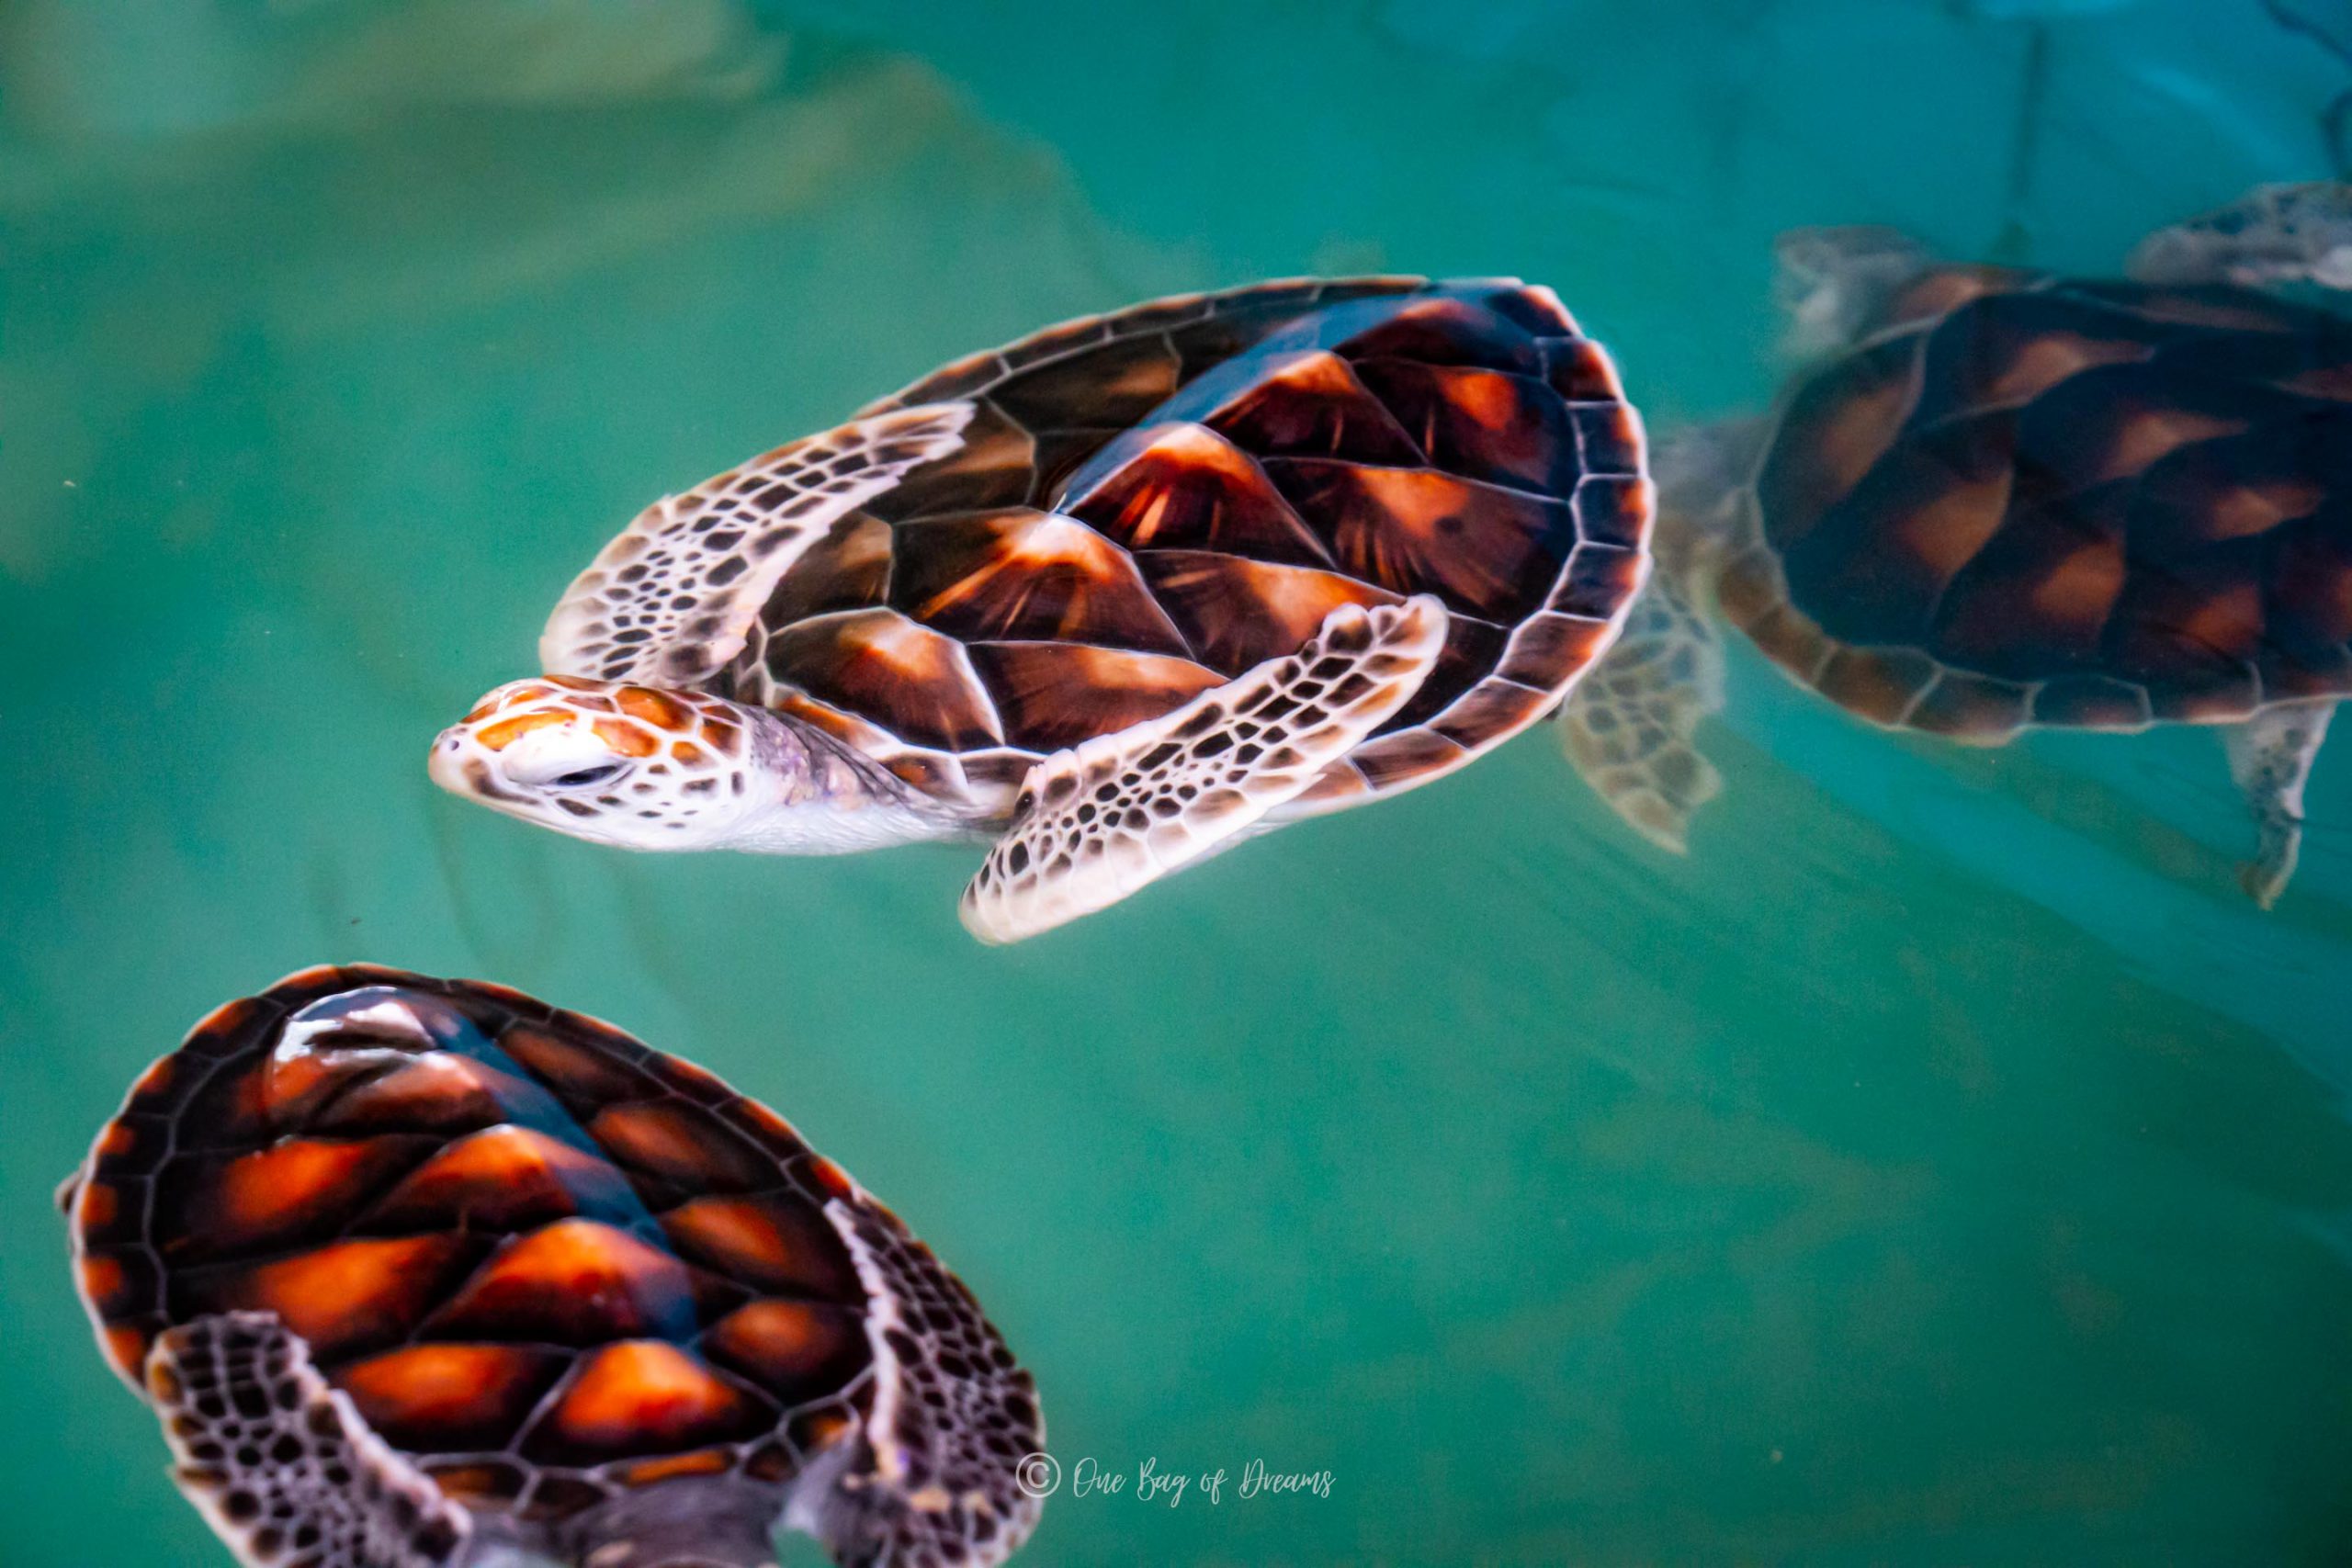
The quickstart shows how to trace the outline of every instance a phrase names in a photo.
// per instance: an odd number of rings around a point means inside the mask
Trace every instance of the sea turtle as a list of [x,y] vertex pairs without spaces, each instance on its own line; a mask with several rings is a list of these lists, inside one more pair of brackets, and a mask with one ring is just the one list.
[[1000,1563],[1027,1537],[1040,1509],[1017,1475],[1043,1432],[1033,1388],[967,1290],[892,1215],[766,1108],[606,1025],[498,987],[356,965],[310,969],[215,1012],[141,1077],[63,1190],[76,1280],[107,1363],[157,1409],[184,1492],[247,1568],[752,1568],[772,1563],[778,1524],[808,1530],[842,1564],[953,1568]]
[[1692,737],[1723,699],[1716,610],[1795,680],[1876,724],[1996,746],[2036,726],[2134,731],[2165,722],[2224,726],[2231,771],[2258,820],[2259,848],[2243,883],[2266,908],[2287,885],[2299,852],[2304,784],[2336,701],[2352,689],[2352,321],[2248,284],[2352,284],[2352,189],[2324,185],[2273,187],[2148,238],[2120,282],[1935,261],[1917,242],[1882,229],[1807,230],[1784,237],[1778,251],[1792,347],[1815,355],[1767,419],[1727,423],[1661,443],[1657,571],[1621,640],[1563,710],[1568,756],[1616,810],[1654,842],[1680,852],[1691,813],[1721,786]]
[[1611,361],[1547,289],[1517,281],[1298,280],[1166,299],[1062,325],[940,369],[834,431],[779,448],[644,512],[571,587],[541,637],[542,676],[499,686],[433,746],[432,776],[456,793],[569,834],[625,847],[825,853],[929,839],[994,838],[961,909],[984,941],[1012,942],[1102,907],[1247,834],[1440,778],[1546,716],[1614,635],[1645,575],[1652,502],[1643,431]]

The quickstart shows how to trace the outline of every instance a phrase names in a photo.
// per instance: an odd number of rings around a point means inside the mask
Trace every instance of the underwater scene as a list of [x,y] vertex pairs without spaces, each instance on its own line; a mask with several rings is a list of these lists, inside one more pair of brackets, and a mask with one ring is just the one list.
[[1168,0],[1150,7],[1060,0],[0,0],[0,1565],[322,1568],[962,1568],[990,1564],[2307,1565],[2352,1562],[2352,761],[2324,745],[2352,678],[2352,10],[2337,0]]

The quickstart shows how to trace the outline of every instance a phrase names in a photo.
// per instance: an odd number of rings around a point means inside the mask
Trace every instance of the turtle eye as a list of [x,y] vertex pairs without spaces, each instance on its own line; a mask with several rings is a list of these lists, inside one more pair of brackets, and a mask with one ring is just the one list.
[[562,774],[548,781],[549,787],[571,789],[592,787],[613,779],[625,771],[625,764],[616,762],[585,768]]

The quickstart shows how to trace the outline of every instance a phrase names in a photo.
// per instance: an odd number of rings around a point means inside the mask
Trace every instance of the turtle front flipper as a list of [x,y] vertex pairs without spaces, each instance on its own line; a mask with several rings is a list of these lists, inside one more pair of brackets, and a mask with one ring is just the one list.
[[1394,606],[1340,605],[1296,653],[1266,661],[1170,713],[1048,756],[1030,770],[1009,826],[964,894],[960,914],[972,933],[989,942],[1016,942],[1118,901],[1155,880],[1235,841],[1275,809],[1295,799],[1412,698],[1434,666],[1444,645],[1448,615],[1437,598],[1421,594]]
[[246,1568],[302,1564],[324,1568],[442,1568],[466,1561],[471,1517],[430,1479],[376,1436],[345,1396],[331,1388],[313,1366],[306,1344],[273,1314],[237,1312],[199,1317],[160,1335],[145,1364],[145,1380],[175,1461],[172,1474],[181,1489]]
[[1689,822],[1696,810],[1721,791],[1721,774],[1694,744],[1700,724],[1724,706],[1724,650],[1717,631],[1691,606],[1669,574],[1658,572],[1637,601],[1621,639],[1572,692],[1560,715],[1561,741],[1569,761],[1612,810],[1651,843],[1677,854],[1687,853]]
[[2242,869],[2241,885],[2264,909],[2271,908],[2290,882],[2298,861],[2303,820],[2303,793],[2335,706],[2333,701],[2278,705],[2265,710],[2226,732],[2225,742],[2232,773],[2256,816],[2259,836],[2256,858]]
[[895,487],[917,468],[958,450],[974,405],[954,400],[881,412],[785,446],[645,509],[568,589],[541,634],[540,660],[545,673],[686,688],[708,678],[739,654],[767,597],[812,543],[863,504]]
[[818,1538],[841,1568],[892,1568],[927,1562],[944,1568],[993,1568],[1017,1551],[1034,1529],[1051,1487],[1034,1483],[1045,1437],[1034,1385],[965,1286],[878,1203],[834,1201],[826,1214],[847,1247],[869,1301],[875,1382],[860,1442],[841,1444],[846,1464],[813,1469],[785,1513],[786,1523]]
[[2132,279],[2147,284],[2186,286],[2225,283],[2249,287],[2283,283],[2309,283],[2339,289],[2352,289],[2352,182],[2317,181],[2259,186],[2234,203],[2155,231],[2135,248],[2126,268]]

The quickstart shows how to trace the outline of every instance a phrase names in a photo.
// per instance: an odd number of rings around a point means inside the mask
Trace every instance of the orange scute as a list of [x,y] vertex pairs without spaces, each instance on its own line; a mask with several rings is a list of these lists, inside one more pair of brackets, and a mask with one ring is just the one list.
[[459,1246],[454,1237],[435,1236],[344,1241],[256,1268],[246,1277],[238,1305],[275,1311],[293,1332],[311,1341],[315,1352],[328,1355],[331,1347],[408,1330],[422,1312],[443,1268]]
[[589,1134],[623,1163],[695,1187],[722,1190],[749,1188],[774,1180],[776,1166],[709,1113],[695,1107],[671,1103],[616,1106],[599,1113],[588,1125]]
[[689,1353],[667,1342],[639,1339],[613,1344],[593,1355],[546,1421],[549,1432],[580,1450],[610,1453],[653,1451],[698,1445],[731,1435],[753,1413],[751,1402]]
[[517,1239],[479,1270],[458,1299],[435,1320],[439,1333],[588,1344],[619,1336],[673,1331],[692,1323],[691,1283],[679,1259],[610,1224],[568,1218]]
[[702,1198],[680,1206],[663,1216],[664,1228],[683,1253],[742,1280],[771,1288],[789,1287],[858,1299],[854,1278],[849,1275],[828,1226],[806,1201],[763,1198]]
[[2212,537],[2232,538],[2263,533],[2286,521],[2303,517],[2314,513],[2325,499],[2325,488],[2314,479],[2282,478],[2263,482],[2235,485],[2213,496],[2208,510]]
[[2094,338],[2072,333],[2052,332],[2041,334],[2006,356],[1999,372],[1985,389],[1985,395],[1996,403],[2024,402],[2076,374],[2093,367],[2144,359],[2151,351],[2137,342]]
[[778,1393],[789,1393],[854,1353],[862,1357],[865,1344],[843,1312],[805,1303],[769,1299],[752,1303],[730,1314],[711,1329],[707,1343],[713,1355]]
[[735,1461],[730,1450],[724,1449],[706,1449],[628,1466],[618,1473],[623,1484],[639,1487],[683,1476],[722,1474],[731,1468]]
[[2123,587],[2126,569],[2122,541],[2118,538],[2086,544],[2060,559],[2030,592],[2030,603],[2036,616],[2087,638],[2105,622]]
[[624,1209],[631,1194],[622,1175],[606,1162],[540,1133],[514,1125],[501,1125],[467,1136],[446,1146],[407,1178],[376,1207],[378,1223],[498,1229],[513,1228],[575,1214],[584,1208]]
[[238,1157],[220,1170],[212,1196],[220,1224],[237,1233],[241,1242],[259,1244],[311,1226],[327,1212],[345,1209],[374,1185],[387,1167],[408,1156],[396,1145],[376,1141],[349,1141],[300,1138]]
[[2101,480],[2143,471],[2161,457],[2184,445],[2241,431],[2246,427],[2244,420],[2227,419],[2184,410],[2149,410],[2128,418],[2121,425],[2097,478]]
[[495,1447],[503,1444],[565,1365],[561,1355],[508,1346],[435,1344],[412,1347],[364,1360],[343,1370],[334,1381],[349,1393],[371,1426],[390,1441],[413,1447]]

